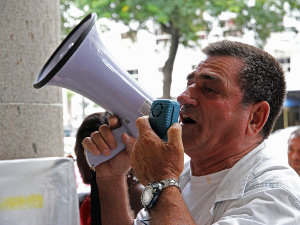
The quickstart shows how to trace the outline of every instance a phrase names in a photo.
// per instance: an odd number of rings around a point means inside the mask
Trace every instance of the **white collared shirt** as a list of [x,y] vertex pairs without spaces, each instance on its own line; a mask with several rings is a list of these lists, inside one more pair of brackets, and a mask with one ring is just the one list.
[[[300,225],[300,178],[288,165],[280,162],[266,153],[265,147],[265,143],[263,142],[240,160],[230,169],[226,173],[223,179],[221,180],[213,193],[214,200],[203,208],[202,203],[198,205],[199,211],[209,207],[211,209],[207,213],[207,219],[204,221],[199,218],[193,218],[197,224],[202,225],[210,224],[219,225],[254,225],[258,224],[287,225]],[[183,172],[179,179],[179,183],[182,191],[191,180],[189,163],[187,163]],[[146,211],[141,210],[137,217],[134,224],[149,224],[149,215]],[[187,208],[190,208],[188,201]]]
[[[191,172],[189,174],[190,180],[181,191],[181,194],[184,200],[186,205],[187,205],[191,215],[195,221],[201,221],[201,224],[212,224],[212,216],[206,216],[210,214],[211,207],[214,203],[216,191],[220,183],[226,175],[229,169],[227,169],[215,173],[203,176],[193,176]],[[201,204],[201,210],[198,209]]]

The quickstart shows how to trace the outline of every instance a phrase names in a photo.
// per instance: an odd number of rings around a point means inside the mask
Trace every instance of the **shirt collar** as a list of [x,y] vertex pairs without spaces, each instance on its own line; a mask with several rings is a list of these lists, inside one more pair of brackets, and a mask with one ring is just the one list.
[[221,182],[218,187],[216,191],[216,196],[215,203],[217,202],[239,198],[243,196],[246,185],[250,175],[254,168],[257,166],[264,156],[263,151],[265,148],[265,142],[263,142],[251,151],[240,160],[230,169]]

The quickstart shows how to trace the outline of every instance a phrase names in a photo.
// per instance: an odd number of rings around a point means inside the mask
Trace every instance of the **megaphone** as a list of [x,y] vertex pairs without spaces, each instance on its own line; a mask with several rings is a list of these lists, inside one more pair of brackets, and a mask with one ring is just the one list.
[[86,97],[102,107],[120,118],[122,126],[120,128],[113,130],[115,136],[118,144],[117,148],[113,150],[109,156],[95,156],[87,151],[87,159],[91,167],[95,166],[113,157],[121,151],[124,147],[121,140],[122,133],[126,132],[137,138],[138,132],[135,123],[136,119],[141,116],[149,115],[150,110],[154,97],[142,88],[135,79],[131,78],[127,71],[120,67],[106,49],[100,39],[96,28],[95,23],[97,17],[95,13],[91,13],[82,20],[70,33],[63,41],[48,60],[37,77],[34,82],[34,88],[40,88],[47,84],[61,87],[69,89]]
[[78,93],[86,97],[120,118],[122,126],[120,128],[112,130],[117,142],[117,148],[113,150],[109,156],[96,156],[87,151],[85,152],[87,160],[90,166],[94,167],[112,158],[125,148],[121,140],[121,136],[125,132],[137,138],[138,133],[135,122],[138,117],[149,115],[149,121],[152,128],[160,138],[167,141],[167,131],[170,126],[178,120],[180,106],[178,102],[164,99],[160,100],[155,100],[153,96],[147,92],[123,69],[116,62],[106,49],[100,39],[96,28],[95,23],[97,17],[95,13],[91,13],[82,20],[70,33],[59,46],[48,60],[35,80],[34,85],[35,88],[40,88],[47,84],[66,88]]

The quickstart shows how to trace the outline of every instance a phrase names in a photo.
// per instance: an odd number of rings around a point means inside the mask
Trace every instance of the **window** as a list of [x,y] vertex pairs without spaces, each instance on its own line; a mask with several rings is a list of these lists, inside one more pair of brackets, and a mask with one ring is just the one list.
[[290,57],[279,57],[281,58],[277,58],[278,62],[280,63],[282,67],[284,72],[290,72]]
[[127,70],[127,71],[131,76],[131,77],[137,81],[138,81],[138,69],[134,69],[130,70]]
[[158,45],[162,43],[164,45],[166,45],[168,43],[169,39],[167,36],[167,38],[163,37],[165,38],[160,38],[156,39],[156,44]]
[[121,33],[121,38],[124,39],[131,39],[136,40],[137,38],[137,32],[135,31],[127,31],[129,32]]

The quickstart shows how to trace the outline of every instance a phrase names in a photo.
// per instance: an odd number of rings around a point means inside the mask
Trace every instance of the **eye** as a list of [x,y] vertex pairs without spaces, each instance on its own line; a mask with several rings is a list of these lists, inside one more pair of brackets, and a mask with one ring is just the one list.
[[214,89],[210,87],[203,87],[203,90],[208,93],[218,93],[217,90]]

